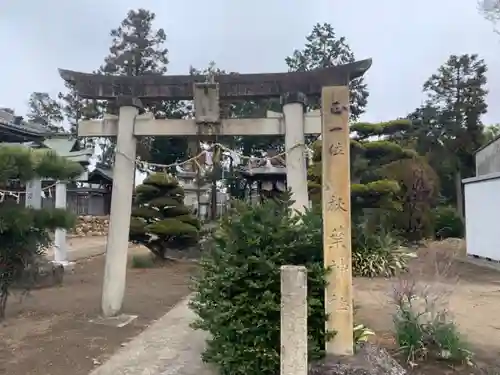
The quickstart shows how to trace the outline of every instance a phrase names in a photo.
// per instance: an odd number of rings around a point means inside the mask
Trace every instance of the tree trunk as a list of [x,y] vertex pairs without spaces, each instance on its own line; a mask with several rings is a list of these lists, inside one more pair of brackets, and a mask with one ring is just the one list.
[[463,223],[465,218],[464,211],[464,205],[463,186],[462,182],[461,171],[457,170],[455,174],[456,197],[456,205],[458,214],[462,221]]

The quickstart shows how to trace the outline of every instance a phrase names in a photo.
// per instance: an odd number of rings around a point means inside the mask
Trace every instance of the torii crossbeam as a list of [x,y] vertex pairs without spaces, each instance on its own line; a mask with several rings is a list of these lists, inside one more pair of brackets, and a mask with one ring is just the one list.
[[[322,87],[329,86],[340,86],[347,85],[350,80],[361,77],[370,67],[372,63],[371,58],[343,65],[303,72],[270,73],[256,74],[236,74],[218,75],[214,77],[215,82],[219,84],[219,98],[224,99],[233,99],[248,100],[262,98],[279,97],[285,93],[295,93],[300,92],[307,96],[320,96]],[[114,99],[121,96],[130,96],[140,99],[183,100],[191,100],[194,94],[193,89],[194,83],[204,83],[207,77],[200,75],[148,75],[133,77],[90,74],[60,69],[60,75],[64,80],[73,84],[81,98],[90,99]]]

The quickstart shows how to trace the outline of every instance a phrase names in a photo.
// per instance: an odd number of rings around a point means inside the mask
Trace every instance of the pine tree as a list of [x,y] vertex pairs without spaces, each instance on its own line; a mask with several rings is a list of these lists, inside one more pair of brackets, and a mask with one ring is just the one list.
[[478,3],[478,7],[480,12],[484,18],[492,23],[495,28],[495,32],[500,33],[496,26],[500,18],[500,0],[479,0]]
[[487,67],[484,61],[474,54],[470,55],[466,54],[461,56],[453,55],[424,83],[423,90],[427,97],[426,105],[416,111],[409,116],[416,123],[412,134],[417,142],[417,150],[422,154],[427,154],[431,165],[441,177],[442,189],[442,195],[451,203],[454,199],[460,211],[461,205],[461,178],[473,176],[475,172],[474,151],[484,143],[484,127],[481,120],[482,115],[487,111],[486,97],[487,93],[486,86],[487,81],[486,76]]
[[[306,38],[307,42],[302,50],[295,50],[292,55],[286,58],[285,61],[291,71],[308,71],[320,68],[325,68],[337,65],[350,63],[355,61],[355,57],[345,37],[338,37],[331,24],[327,23],[319,23],[314,26],[312,31]],[[350,82],[350,118],[355,121],[363,113],[367,103],[368,94],[367,86],[364,82],[364,78],[360,77]],[[319,108],[319,97],[315,100],[311,98],[310,103],[312,108]]]
[[484,131],[484,143],[490,142],[491,141],[495,139],[499,136],[500,136],[500,124],[496,123],[498,124],[488,125],[490,126],[485,126]]
[[[166,34],[163,28],[156,29],[152,26],[156,17],[155,13],[142,8],[135,10],[130,10],[126,17],[116,29],[111,30],[112,43],[104,63],[99,70],[99,74],[128,76],[161,75],[167,73],[168,57],[168,49],[164,46],[166,39]],[[144,137],[141,141],[139,147],[139,154],[152,162],[169,164],[179,158],[184,157],[187,146],[186,140],[182,138],[164,137],[158,140],[152,137]],[[143,101],[146,110],[152,112],[158,117],[178,118],[183,116],[182,103],[164,101],[158,102],[149,102]],[[110,165],[113,161],[115,140],[107,140],[100,143],[103,150],[102,163]],[[108,103],[106,112],[116,112],[117,108],[113,108],[112,103]]]
[[65,131],[62,123],[64,119],[60,103],[55,100],[56,99],[51,98],[49,94],[45,92],[32,92],[28,101],[28,107],[27,118],[31,121],[41,125],[47,128],[48,132],[55,132],[60,133]]
[[192,216],[189,209],[184,204],[184,191],[177,181],[173,176],[160,172],[148,176],[141,185],[136,188],[136,196],[132,213],[130,233],[130,240],[145,246],[157,256],[163,258],[169,248],[182,248],[192,245],[197,242],[201,225],[198,219]]
[[[99,102],[95,100],[85,99],[81,99],[73,85],[65,81],[66,92],[59,92],[58,97],[65,122],[69,125],[69,132],[76,136],[77,132],[78,121],[92,119],[100,117],[102,110],[100,107]],[[79,139],[82,147],[92,147],[95,143],[97,139],[86,137]]]
[[[14,202],[5,200],[0,203],[0,226],[1,230],[0,253],[0,321],[5,317],[5,310],[10,288],[15,282],[20,280],[25,267],[33,265],[41,255],[50,242],[49,232],[58,227],[68,229],[73,226],[74,218],[66,210],[58,209],[44,209],[38,210],[24,207]],[[0,146],[0,187],[8,190],[8,181],[15,179],[25,182],[35,177],[39,177],[59,179],[70,179],[82,174],[81,166],[46,150],[34,150],[19,146]]]

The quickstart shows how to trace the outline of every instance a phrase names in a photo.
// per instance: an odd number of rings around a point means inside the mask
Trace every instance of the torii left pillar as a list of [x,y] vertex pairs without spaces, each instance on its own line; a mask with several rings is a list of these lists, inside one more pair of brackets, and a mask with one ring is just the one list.
[[142,105],[139,99],[130,97],[120,97],[117,101],[119,112],[117,139],[113,175],[113,188],[112,192],[110,220],[107,241],[102,298],[102,312],[105,317],[114,317],[121,311],[125,290],[128,249],[131,209],[134,184],[136,152],[136,139],[134,135],[135,120]]

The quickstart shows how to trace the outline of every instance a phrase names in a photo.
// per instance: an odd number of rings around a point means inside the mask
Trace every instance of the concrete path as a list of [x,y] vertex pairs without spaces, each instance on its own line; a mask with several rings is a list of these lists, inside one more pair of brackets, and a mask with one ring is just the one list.
[[177,305],[165,315],[128,343],[101,366],[92,371],[89,375],[216,375],[216,371],[202,362],[201,357],[205,344],[206,334],[201,331],[193,330],[189,325],[195,319],[195,315],[188,307],[189,297]]

